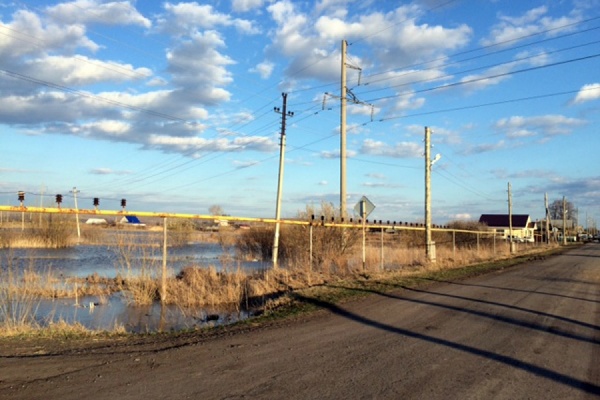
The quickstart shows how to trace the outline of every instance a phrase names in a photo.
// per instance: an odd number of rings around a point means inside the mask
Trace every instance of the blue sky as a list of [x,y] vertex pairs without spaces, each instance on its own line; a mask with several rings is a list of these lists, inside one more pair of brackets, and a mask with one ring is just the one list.
[[92,198],[99,197],[101,209],[119,209],[120,199],[126,197],[129,210],[206,214],[213,204],[233,216],[274,217],[277,188],[281,115],[272,110],[282,106],[282,92],[288,93],[287,147],[283,190],[282,217],[292,217],[307,206],[330,202],[339,207],[340,145],[340,53],[342,40],[348,41],[348,87],[360,104],[348,105],[347,202],[349,210],[364,194],[377,206],[370,218],[421,223],[424,218],[424,126],[432,127],[432,154],[441,154],[432,174],[432,211],[434,224],[460,219],[477,220],[482,213],[507,213],[507,183],[512,185],[513,212],[544,218],[544,192],[552,202],[565,196],[578,208],[581,223],[600,219],[600,134],[600,4],[599,0],[529,1],[497,0],[346,1],[336,0],[302,1],[236,0],[200,2],[116,1],[85,0],[69,1],[0,1],[0,130],[2,149],[0,160],[0,203],[18,205],[16,191],[27,191],[26,204],[51,206],[57,193],[64,194],[64,207],[74,204],[69,190],[79,188],[80,208],[92,208]]

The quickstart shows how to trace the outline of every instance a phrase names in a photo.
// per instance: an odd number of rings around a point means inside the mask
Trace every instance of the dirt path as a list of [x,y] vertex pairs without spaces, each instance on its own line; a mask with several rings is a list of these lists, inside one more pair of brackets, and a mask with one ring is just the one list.
[[340,306],[324,303],[320,305],[328,310],[309,317],[264,328],[209,339],[197,336],[183,336],[166,340],[161,338],[141,340],[135,343],[96,343],[92,348],[47,354],[43,348],[27,356],[14,356],[20,349],[0,347],[0,399],[237,399],[338,399],[371,398],[394,399],[575,399],[600,398],[600,244],[590,244],[560,256],[527,264],[502,272],[464,281],[438,283],[423,289],[400,288],[389,294],[374,294],[362,300]]

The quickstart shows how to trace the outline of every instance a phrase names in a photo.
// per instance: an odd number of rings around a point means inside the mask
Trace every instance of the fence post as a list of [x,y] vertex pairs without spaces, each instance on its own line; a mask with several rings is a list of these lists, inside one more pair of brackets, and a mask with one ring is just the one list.
[[312,272],[313,266],[312,267],[313,259],[313,226],[312,221],[309,227],[309,271]]
[[475,235],[477,235],[477,252],[479,255],[480,249],[480,236],[479,232]]
[[167,219],[165,216],[163,219],[163,251],[162,266],[161,289],[161,302],[163,305],[166,301],[167,271]]
[[453,243],[453,260],[456,260],[456,254],[455,256],[456,250],[456,231],[454,230],[452,231]]
[[384,229],[382,225],[381,230],[381,249],[380,256],[381,262],[380,267],[380,271],[383,271],[384,269]]

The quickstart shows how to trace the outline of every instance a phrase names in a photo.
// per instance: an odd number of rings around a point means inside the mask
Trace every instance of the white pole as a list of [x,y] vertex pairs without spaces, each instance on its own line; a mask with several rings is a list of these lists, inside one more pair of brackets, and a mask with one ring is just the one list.
[[76,213],[76,221],[77,229],[78,241],[80,240],[81,236],[80,226],[79,219],[78,207],[77,200],[77,193],[80,191],[75,188],[74,186],[72,192],[74,196],[74,201]]

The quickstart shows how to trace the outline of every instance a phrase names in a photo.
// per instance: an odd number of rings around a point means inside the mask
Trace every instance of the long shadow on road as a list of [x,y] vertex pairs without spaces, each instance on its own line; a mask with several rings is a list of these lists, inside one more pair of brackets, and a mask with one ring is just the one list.
[[[477,303],[495,306],[509,309],[526,313],[530,313],[538,316],[547,317],[594,330],[600,330],[600,326],[595,325],[580,321],[570,318],[539,311],[516,306],[508,304],[473,298],[462,296],[448,294],[432,291],[422,290],[404,286],[398,286],[394,285],[394,287],[417,293],[429,294],[435,296],[467,301]],[[415,300],[380,292],[372,291],[374,293],[385,296],[408,301],[413,301],[420,302]],[[585,340],[597,344],[600,342],[593,340]],[[520,326],[531,327],[522,323],[519,323]],[[471,311],[458,308],[457,309],[461,311]],[[478,315],[482,313],[473,312]],[[512,322],[503,320],[502,322]]]
[[[386,324],[357,314],[347,310],[333,303],[305,296],[297,293],[295,297],[299,300],[326,309],[335,314],[363,324],[371,326],[385,331],[439,345],[495,361],[533,374],[577,389],[586,393],[595,394],[600,393],[600,385],[578,379],[552,370],[511,357],[485,350],[416,332]],[[509,318],[504,318],[470,310],[423,301],[415,301],[423,304],[437,306],[470,313],[524,326],[556,334],[558,332],[550,332],[542,327]],[[411,300],[380,292],[371,291],[380,295],[403,300]],[[597,341],[582,337],[574,337],[572,338],[597,344]],[[563,332],[561,336],[569,337],[574,336]]]
[[[330,287],[344,289],[366,292],[401,301],[440,308],[473,315],[542,332],[571,339],[598,345],[600,341],[592,337],[585,336],[563,331],[557,328],[549,329],[541,325],[514,318],[466,308],[452,305],[400,296],[393,294],[365,288],[359,289],[330,285]],[[545,316],[571,323],[576,324],[595,330],[600,330],[598,326],[567,318],[508,305],[481,300],[477,300],[469,298],[449,295],[443,295],[447,297],[453,297],[457,299],[475,301],[491,305],[504,307]],[[394,286],[411,291],[443,296],[442,294],[405,287],[399,286]]]
[[547,292],[543,292],[539,291],[533,292],[530,290],[525,290],[521,289],[500,287],[488,285],[476,284],[472,284],[461,282],[451,281],[439,279],[423,278],[426,280],[437,283],[441,283],[455,285],[473,287],[479,287],[488,289],[509,291],[512,292],[516,292],[541,295],[557,297],[566,298],[585,302],[596,303],[600,303],[599,301],[584,298],[565,295]]

